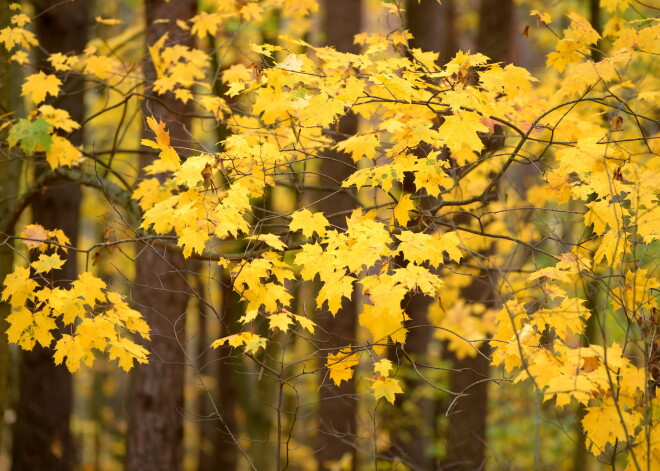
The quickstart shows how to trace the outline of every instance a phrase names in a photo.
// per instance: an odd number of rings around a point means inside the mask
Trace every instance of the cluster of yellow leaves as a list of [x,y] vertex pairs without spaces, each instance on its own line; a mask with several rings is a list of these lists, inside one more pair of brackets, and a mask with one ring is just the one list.
[[65,262],[57,251],[53,250],[53,243],[57,243],[60,248],[70,242],[61,231],[47,231],[39,225],[26,226],[22,236],[30,249],[37,249],[42,253],[27,267],[18,267],[6,277],[0,300],[8,302],[13,309],[7,320],[9,327],[7,332],[8,340],[29,351],[37,344],[53,348],[55,363],[64,363],[71,372],[78,370],[82,362],[90,367],[94,361],[94,350],[107,354],[110,359],[117,359],[120,367],[127,371],[131,369],[135,361],[146,364],[148,353],[146,349],[126,336],[127,331],[136,333],[149,340],[149,327],[139,313],[131,308],[121,294],[109,290],[103,281],[88,272],[82,272],[69,288],[60,287],[54,282],[49,282],[49,273],[62,267]]
[[[560,205],[579,214],[569,225],[579,231],[587,229],[587,237],[569,252],[556,256],[555,266],[532,266],[532,275],[511,282],[511,298],[495,317],[493,365],[501,365],[519,381],[530,379],[546,401],[554,400],[559,409],[576,402],[585,406],[586,414],[581,420],[588,449],[597,457],[625,444],[629,452],[627,469],[656,469],[660,464],[660,444],[657,439],[658,420],[650,419],[657,407],[653,382],[657,365],[655,337],[658,303],[657,243],[660,224],[658,149],[653,140],[647,140],[643,126],[637,125],[634,117],[652,114],[653,100],[642,89],[650,70],[658,70],[650,53],[660,36],[657,21],[627,22],[618,12],[627,9],[628,1],[604,1],[600,3],[613,14],[600,36],[585,19],[570,13],[570,25],[547,60],[557,71],[566,71],[558,90],[548,92],[547,112],[539,122],[566,144],[556,148],[545,162],[549,166],[545,176],[547,185],[529,191],[528,198],[533,205],[555,208]],[[601,40],[600,47],[609,49],[600,61],[591,60],[589,48]],[[586,338],[586,322],[593,322],[602,344],[595,338]],[[588,98],[569,113],[565,101],[576,97]],[[623,93],[627,112],[617,110]],[[625,333],[617,333],[612,324],[624,325]],[[550,17],[539,17],[543,23],[550,24]],[[607,296],[600,297],[598,288],[603,288]],[[657,77],[649,80],[657,88]]]

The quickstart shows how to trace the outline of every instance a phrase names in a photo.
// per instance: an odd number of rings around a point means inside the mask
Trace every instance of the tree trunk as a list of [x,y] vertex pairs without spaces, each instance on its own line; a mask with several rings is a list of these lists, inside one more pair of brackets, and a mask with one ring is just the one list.
[[[3,152],[0,156],[0,232],[8,235],[14,233],[14,226],[9,222],[15,209],[16,196],[18,195],[20,178],[23,160],[17,148]],[[4,61],[0,67],[0,114],[15,112],[13,117],[20,116],[23,107],[20,97],[20,82],[21,70],[19,66],[8,61]],[[11,311],[10,303],[0,302],[0,358],[0,417],[4,417],[8,392],[9,364],[9,353],[7,336],[3,334],[8,326],[6,320]],[[3,240],[0,244],[0,285],[4,282],[5,277],[13,270],[14,251],[12,242]],[[10,24],[10,0],[0,0],[0,30]],[[0,427],[0,449],[2,448],[4,427]],[[6,130],[0,134],[0,140],[6,140],[7,134]]]
[[495,62],[514,62],[518,53],[517,39],[520,35],[515,18],[515,8],[513,0],[481,0],[479,16],[479,26],[477,38],[477,52],[483,53]]
[[[357,402],[354,379],[343,383],[338,388],[328,380],[327,369],[323,368],[320,374],[322,385],[320,390],[318,459],[319,469],[327,469],[327,462],[340,460],[346,454],[352,456],[352,469],[356,469],[356,456],[355,443]],[[324,22],[323,26],[326,33],[326,43],[341,52],[359,53],[359,47],[353,43],[353,36],[361,32],[361,2],[357,0],[326,0]],[[330,353],[336,353],[337,349],[355,342],[357,308],[354,302],[344,299],[340,310],[334,317],[326,311],[319,320],[320,334],[325,337],[323,347],[332,349]],[[321,185],[337,186],[353,172],[354,165],[351,159],[341,152],[327,151],[328,159],[323,161],[321,168]],[[351,196],[343,191],[322,201],[321,208],[326,214],[355,208],[355,203]],[[351,115],[340,118],[338,141],[356,133],[358,124],[357,116]],[[331,224],[346,228],[345,216],[330,219]],[[324,355],[323,364],[328,361]]]
[[[444,461],[444,467],[449,470],[468,470],[485,469],[486,425],[488,405],[488,392],[489,360],[483,356],[489,357],[490,347],[487,343],[479,349],[482,355],[460,359],[450,353],[453,369],[450,373],[450,387],[452,391],[469,395],[457,400],[449,416],[447,454]],[[480,21],[477,39],[477,51],[486,55],[494,62],[513,62],[516,50],[516,36],[515,8],[512,0],[481,0]],[[492,273],[485,271],[477,275],[472,284],[462,291],[462,295],[467,303],[478,302],[493,306],[496,300],[493,286]],[[502,127],[496,126],[494,136],[485,140],[486,152],[493,152],[504,144]]]
[[[69,426],[73,403],[71,375],[64,365],[55,366],[52,350],[36,346],[32,351],[22,351],[19,369],[19,387],[20,391],[14,435],[12,469],[16,471],[41,469],[58,470],[73,469],[75,461],[74,445]],[[57,0],[35,1],[35,27],[39,42],[48,52],[38,51],[39,68],[51,72],[46,64],[47,53],[81,53],[87,44],[89,15],[88,2],[79,0],[63,5]],[[43,192],[35,196],[31,203],[33,222],[47,229],[62,229],[73,245],[77,245],[81,191],[80,186],[65,180],[55,180]],[[84,118],[84,81],[71,75],[66,81],[61,94],[52,105],[68,111],[72,119],[81,124]],[[77,278],[77,267],[75,254],[71,254],[61,270],[52,273],[52,280],[64,280],[57,285],[64,286]],[[80,145],[84,141],[81,129],[68,136],[73,145]],[[35,166],[36,176],[48,167],[44,159],[40,159]]]
[[455,23],[455,0],[443,0],[441,4],[433,0],[406,0],[406,12],[407,28],[414,37],[410,42],[410,48],[420,48],[425,51],[432,51],[440,53],[440,59],[443,64],[452,58],[458,50],[458,36]]
[[[166,471],[178,471],[182,469],[183,411],[185,314],[188,297],[182,256],[151,247],[142,247],[136,263],[135,285],[132,290],[132,298],[153,331],[148,345],[151,352],[149,364],[137,366],[132,373],[128,405],[129,424],[127,438],[126,470],[131,471],[155,470]],[[146,44],[151,45],[168,32],[168,45],[179,44],[190,47],[194,45],[191,35],[176,26],[176,20],[187,21],[197,13],[196,0],[180,0],[168,2],[164,0],[145,0]],[[144,73],[147,84],[146,98],[143,104],[143,114],[165,122],[170,133],[172,145],[187,148],[189,139],[191,104],[184,105],[169,94],[151,100],[151,86],[157,75],[149,58],[145,64]],[[143,153],[140,158],[141,169],[147,166],[154,158]]]

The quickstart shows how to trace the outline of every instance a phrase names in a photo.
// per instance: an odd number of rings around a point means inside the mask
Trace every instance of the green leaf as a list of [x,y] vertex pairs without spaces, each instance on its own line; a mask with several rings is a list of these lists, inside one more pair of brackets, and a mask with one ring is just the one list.
[[20,145],[23,151],[27,154],[31,154],[37,150],[49,151],[53,141],[50,132],[52,129],[52,125],[42,118],[32,121],[22,118],[13,126],[12,126],[7,139],[12,148],[20,141]]

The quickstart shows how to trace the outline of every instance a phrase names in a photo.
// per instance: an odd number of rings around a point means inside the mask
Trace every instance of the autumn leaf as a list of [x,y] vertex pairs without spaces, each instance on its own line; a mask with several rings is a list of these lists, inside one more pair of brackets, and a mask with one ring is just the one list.
[[47,273],[52,270],[56,270],[61,268],[65,262],[58,254],[54,254],[50,255],[40,254],[39,259],[31,263],[32,269],[33,267],[38,274],[40,272]]
[[304,237],[310,238],[315,232],[322,238],[326,232],[326,227],[330,224],[322,213],[313,213],[305,208],[292,214],[291,218],[292,220],[288,228],[293,232],[300,230],[302,231]]
[[51,131],[53,127],[46,119],[41,118],[31,121],[27,119],[21,118],[16,124],[11,127],[7,140],[10,146],[14,146],[20,141],[21,149],[27,154],[33,154],[36,150],[49,151],[53,143],[53,139],[51,135]]
[[395,394],[403,394],[403,391],[398,380],[394,378],[385,377],[387,378],[380,377],[375,379],[371,387],[376,400],[384,398],[393,405],[395,401]]
[[51,74],[46,74],[42,71],[27,77],[22,87],[22,91],[21,96],[31,94],[32,101],[36,104],[38,104],[45,100],[47,95],[57,97],[59,93],[59,88],[62,84],[59,78]]
[[328,368],[330,377],[335,384],[335,385],[339,386],[342,381],[349,381],[353,376],[353,368],[359,363],[359,359],[357,353],[352,353],[350,346],[341,349],[335,354],[328,353],[326,367]]

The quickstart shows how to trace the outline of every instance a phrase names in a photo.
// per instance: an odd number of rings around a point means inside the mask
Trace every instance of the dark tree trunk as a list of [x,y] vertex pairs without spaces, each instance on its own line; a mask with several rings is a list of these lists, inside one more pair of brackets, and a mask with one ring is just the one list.
[[513,0],[481,0],[479,16],[479,25],[476,48],[477,52],[483,53],[495,62],[514,62],[517,54],[517,40],[520,35],[515,18],[515,8]]
[[[468,395],[457,400],[449,416],[447,454],[444,461],[444,468],[451,470],[476,470],[485,468],[486,426],[488,403],[488,384],[490,347],[487,343],[480,350],[483,355],[459,359],[450,353],[449,357],[452,361],[453,370],[450,374],[450,387],[452,391]],[[493,62],[512,62],[517,54],[516,39],[517,24],[515,20],[515,8],[512,0],[481,0],[480,21],[477,39],[477,51],[487,55]],[[482,271],[467,288],[462,291],[462,295],[467,303],[480,302],[492,307],[496,302],[491,271]],[[486,152],[492,152],[502,147],[504,141],[502,128],[496,126],[493,137],[485,140]]]
[[[324,367],[321,372],[321,380],[325,381],[320,390],[318,459],[319,469],[327,469],[326,462],[340,460],[346,453],[353,457],[353,469],[356,468],[355,440],[357,403],[354,380],[343,382],[339,388],[329,381],[327,371]],[[323,26],[326,33],[326,43],[341,52],[359,53],[359,47],[353,43],[353,36],[361,32],[361,2],[357,0],[326,0],[324,22]],[[319,320],[320,334],[324,336],[322,347],[334,349],[330,353],[336,353],[336,349],[355,342],[356,322],[356,308],[354,302],[344,299],[342,307],[335,317],[326,312]],[[353,172],[354,164],[348,156],[340,152],[326,151],[330,158],[322,163],[322,185],[337,186]],[[326,214],[353,209],[355,205],[354,199],[348,193],[342,192],[323,201],[321,208]],[[350,115],[340,119],[336,140],[340,140],[357,133],[358,120],[356,116]],[[331,219],[331,223],[339,227],[346,227],[345,216]],[[325,365],[326,361],[325,355],[322,360]]]
[[[148,345],[151,352],[149,364],[136,366],[131,378],[128,406],[129,423],[127,440],[126,470],[131,471],[155,470],[166,471],[178,471],[182,469],[183,410],[185,314],[188,297],[184,270],[185,264],[180,255],[151,247],[143,247],[137,260],[135,284],[131,296],[153,331]],[[195,44],[189,34],[176,26],[176,20],[188,21],[197,11],[197,0],[180,0],[168,2],[164,0],[145,0],[145,11],[147,32],[146,39],[147,45],[152,45],[167,32],[169,36],[168,45],[179,44],[191,47]],[[143,109],[144,116],[152,116],[166,123],[173,147],[186,148],[189,141],[190,118],[185,115],[191,112],[191,105],[184,105],[169,94],[154,100],[148,99],[152,92],[149,85],[157,78],[152,62],[148,59],[143,73],[148,84]],[[149,164],[153,157],[143,154],[140,159],[141,169]]]
[[434,0],[406,0],[406,12],[407,28],[414,37],[410,42],[410,48],[420,48],[425,51],[432,51],[440,53],[440,60],[443,64],[452,58],[458,50],[458,36],[455,23],[455,0],[443,0],[442,5]]
[[[201,326],[209,322],[207,309],[200,308],[200,349],[199,355],[200,363],[204,368],[200,373],[204,375],[214,375],[217,382],[216,388],[208,392],[204,391],[200,394],[200,417],[204,417],[200,427],[200,449],[198,467],[198,471],[232,471],[237,468],[239,451],[233,438],[238,432],[238,425],[236,417],[237,397],[236,382],[233,362],[238,360],[232,358],[232,346],[225,344],[215,349],[208,349],[212,339],[205,335],[203,343],[201,338],[203,331]],[[229,335],[229,325],[240,317],[236,311],[239,304],[228,284],[228,279],[221,284],[222,294],[222,300],[220,311],[222,317],[219,338]],[[222,418],[221,422],[216,415],[216,407]],[[215,401],[215,408],[211,401]],[[200,294],[205,291],[200,289]]]
[[[458,48],[455,31],[455,6],[453,0],[444,1],[441,5],[434,1],[407,0],[406,11],[407,28],[413,36],[409,47],[440,53],[440,62],[446,62],[457,52]],[[416,402],[418,416],[411,417],[409,413],[404,420],[405,434],[398,428],[392,431],[390,454],[399,458],[415,469],[432,469],[432,461],[427,449],[437,438],[435,423],[436,405],[430,398],[422,398]],[[427,311],[434,298],[418,293],[409,296],[405,303],[405,310],[411,319],[405,324],[409,331],[404,348],[407,354],[415,361],[425,363],[428,347],[433,331],[428,321]],[[405,390],[411,392],[418,387],[423,387],[423,382],[417,378],[410,378],[405,381]],[[415,192],[414,182],[411,174],[404,179],[403,189],[406,194]],[[427,198],[419,202],[423,206],[431,206],[436,203]],[[390,354],[398,360],[402,358],[401,352],[394,351]],[[421,157],[426,153],[420,150],[417,155]],[[398,264],[405,263],[401,259]]]
[[[18,149],[3,150],[0,153],[0,232],[7,234],[14,234],[14,225],[11,221],[13,213],[16,209],[16,197],[18,193],[23,160]],[[4,61],[0,66],[0,114],[5,115],[13,111],[15,116],[21,116],[23,108],[20,96],[21,70],[18,65],[9,61]],[[9,351],[7,335],[2,334],[0,338],[0,417],[4,417],[9,387]],[[5,277],[13,271],[14,247],[13,242],[5,241],[0,246],[0,285],[4,282]],[[0,30],[10,25],[10,12],[9,5],[12,0],[0,0]],[[11,312],[11,306],[6,302],[0,302],[0,332],[5,332],[8,327],[6,319]],[[0,140],[6,140],[7,130],[0,132]],[[4,427],[0,427],[0,447],[3,443],[3,431]]]
[[[56,470],[72,470],[75,462],[74,446],[69,426],[73,402],[71,376],[64,365],[56,366],[53,361],[52,350],[37,346],[31,351],[21,352],[19,371],[19,397],[14,435],[12,469],[16,471],[41,469]],[[64,4],[56,0],[35,1],[35,26],[38,40],[48,53],[80,53],[87,46],[89,14],[88,1],[78,0]],[[81,191],[78,185],[62,179],[51,183],[45,191],[35,196],[31,204],[34,223],[43,225],[46,229],[62,229],[73,245],[77,245]],[[53,103],[55,107],[65,109],[76,122],[81,123],[84,117],[83,81],[75,77],[68,77],[61,94]],[[63,280],[57,285],[64,286],[77,278],[76,256],[71,254],[62,269],[51,274],[54,281]],[[78,130],[68,137],[74,145],[82,145],[83,137],[82,130]],[[47,70],[46,53],[39,51],[38,58],[40,68]],[[47,168],[46,160],[42,159],[36,163],[35,173],[39,174]]]

